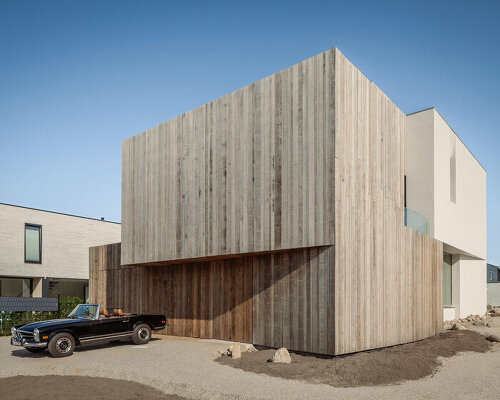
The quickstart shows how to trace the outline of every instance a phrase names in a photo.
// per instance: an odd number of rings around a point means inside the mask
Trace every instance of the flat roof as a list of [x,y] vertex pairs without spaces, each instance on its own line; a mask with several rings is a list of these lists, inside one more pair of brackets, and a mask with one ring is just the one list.
[[11,204],[5,203],[0,202],[0,205],[8,206],[26,209],[37,211],[44,212],[61,215],[73,217],[87,219],[102,222],[117,224],[122,224],[119,222],[111,221],[103,219],[97,218],[88,217],[71,214],[53,211],[40,209],[29,207]]
[[428,107],[428,108],[417,111],[407,114],[405,115],[408,116],[413,115],[419,113],[431,110],[435,110],[438,114],[453,132],[455,135],[457,137],[467,150],[474,158],[483,169],[487,173],[486,169],[472,152],[456,132],[447,121],[443,116],[437,109],[436,107]]

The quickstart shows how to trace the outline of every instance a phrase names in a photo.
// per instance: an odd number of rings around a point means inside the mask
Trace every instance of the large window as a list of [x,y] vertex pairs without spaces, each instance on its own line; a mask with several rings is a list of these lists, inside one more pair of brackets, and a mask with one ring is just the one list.
[[0,297],[31,297],[32,291],[32,279],[14,278],[8,278],[0,277]]
[[42,227],[39,225],[29,224],[25,224],[25,263],[42,263]]
[[443,300],[444,306],[452,306],[452,256],[449,254],[444,254],[443,259]]

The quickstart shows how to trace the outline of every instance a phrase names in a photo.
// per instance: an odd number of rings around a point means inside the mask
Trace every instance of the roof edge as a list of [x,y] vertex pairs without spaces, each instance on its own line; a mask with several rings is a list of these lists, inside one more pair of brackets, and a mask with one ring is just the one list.
[[7,206],[20,208],[27,209],[35,211],[45,212],[55,214],[79,218],[87,219],[100,222],[111,223],[121,225],[121,222],[112,221],[89,217],[59,212],[35,208],[24,206],[6,203],[0,202],[0,205],[4,205]]

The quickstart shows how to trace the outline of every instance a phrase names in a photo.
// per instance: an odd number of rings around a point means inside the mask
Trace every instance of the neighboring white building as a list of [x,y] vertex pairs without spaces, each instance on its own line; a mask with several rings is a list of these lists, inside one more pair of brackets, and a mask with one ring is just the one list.
[[435,108],[431,108],[407,116],[406,167],[406,201],[409,223],[419,221],[419,214],[426,219],[427,234],[443,242],[444,248],[444,320],[466,317],[471,314],[485,314],[487,305],[485,272],[486,264],[486,171]]
[[9,297],[40,297],[75,296],[87,298],[88,294],[89,262],[89,247],[104,243],[120,242],[122,226],[118,223],[30,208],[0,203],[0,296]]

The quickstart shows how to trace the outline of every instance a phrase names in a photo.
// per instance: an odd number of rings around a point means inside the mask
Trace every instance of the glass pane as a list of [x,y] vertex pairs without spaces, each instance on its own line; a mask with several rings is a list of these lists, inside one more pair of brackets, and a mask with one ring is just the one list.
[[424,216],[408,208],[405,208],[405,226],[406,226],[412,229],[420,232],[427,235],[427,218]]
[[452,306],[452,266],[451,255],[445,254],[443,258],[443,302],[445,306]]
[[31,290],[30,292],[31,284],[31,280],[29,279],[5,278],[1,278],[0,281],[0,296],[5,297],[31,297]]
[[36,262],[40,262],[40,228],[32,226],[25,226],[26,233],[25,240],[26,257],[26,261]]

